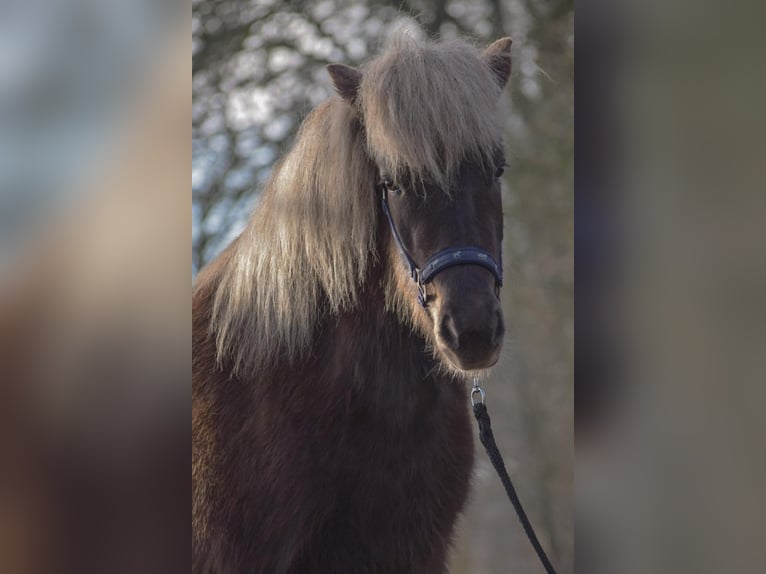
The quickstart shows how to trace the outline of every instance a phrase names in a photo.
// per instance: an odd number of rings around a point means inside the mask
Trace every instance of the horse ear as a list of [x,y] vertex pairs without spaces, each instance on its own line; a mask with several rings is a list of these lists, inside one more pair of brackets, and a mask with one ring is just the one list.
[[501,87],[505,86],[509,78],[511,71],[511,52],[512,39],[508,37],[497,40],[485,49],[483,53],[483,58],[485,62],[489,67]]
[[353,104],[356,98],[363,74],[358,70],[352,67],[342,64],[330,64],[326,66],[338,94],[348,102]]

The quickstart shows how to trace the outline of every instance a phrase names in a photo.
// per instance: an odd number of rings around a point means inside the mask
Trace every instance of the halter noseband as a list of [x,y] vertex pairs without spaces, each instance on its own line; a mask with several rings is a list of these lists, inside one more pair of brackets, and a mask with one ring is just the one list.
[[382,208],[387,219],[394,239],[403,258],[408,266],[411,278],[415,281],[418,287],[418,302],[424,309],[427,305],[426,285],[433,280],[436,275],[447,268],[459,265],[475,265],[483,267],[492,273],[496,281],[496,295],[502,286],[502,265],[497,263],[486,250],[475,247],[453,247],[444,249],[429,257],[423,267],[419,268],[405,247],[399,234],[390,211],[388,203],[388,191],[385,185],[381,185],[382,193]]

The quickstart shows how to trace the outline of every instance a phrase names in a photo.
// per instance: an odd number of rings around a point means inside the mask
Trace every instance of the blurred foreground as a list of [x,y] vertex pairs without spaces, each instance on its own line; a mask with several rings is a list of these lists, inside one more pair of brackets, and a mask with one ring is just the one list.
[[583,574],[763,572],[766,549],[766,417],[766,371],[764,360],[766,345],[766,256],[763,133],[764,80],[760,60],[765,44],[755,22],[764,22],[762,3],[629,3],[589,2],[577,9],[579,73],[577,91],[578,151],[576,185],[577,316],[576,339],[577,427],[577,566]]
[[190,331],[188,266],[190,67],[190,10],[175,11],[147,2],[86,3],[75,0],[63,2],[18,2],[2,9],[0,64],[0,401],[0,573],[168,573],[188,570],[189,496]]

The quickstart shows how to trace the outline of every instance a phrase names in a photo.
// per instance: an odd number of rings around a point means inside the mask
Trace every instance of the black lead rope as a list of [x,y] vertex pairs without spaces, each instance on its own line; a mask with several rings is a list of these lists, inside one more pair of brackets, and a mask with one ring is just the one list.
[[[475,417],[478,423],[480,440],[486,450],[487,454],[502,482],[508,496],[514,508],[528,538],[548,574],[556,574],[555,570],[542,547],[524,510],[506,469],[504,462],[495,442],[491,426],[491,421],[484,400],[484,391],[479,385],[477,380],[474,380],[474,385],[471,392],[471,400]],[[474,400],[474,396],[478,394],[480,398],[478,402]]]

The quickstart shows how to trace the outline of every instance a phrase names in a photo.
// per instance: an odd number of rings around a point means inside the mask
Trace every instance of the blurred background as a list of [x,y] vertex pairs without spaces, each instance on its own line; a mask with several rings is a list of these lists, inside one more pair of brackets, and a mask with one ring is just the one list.
[[[446,38],[461,37],[483,46],[504,35],[513,37],[513,74],[504,95],[503,115],[509,167],[504,178],[506,288],[503,297],[508,327],[504,356],[485,387],[497,440],[532,522],[560,573],[572,572],[574,556],[573,511],[573,297],[574,57],[573,2],[566,0],[435,0],[348,2],[338,0],[283,2],[234,0],[194,0],[192,9],[193,67],[192,154],[192,271],[193,275],[241,231],[276,160],[287,151],[299,125],[310,109],[333,94],[325,64],[335,62],[357,65],[374,56],[395,27],[410,27],[411,33]],[[479,441],[472,498],[460,525],[450,570],[455,574],[537,573],[541,569]]]

